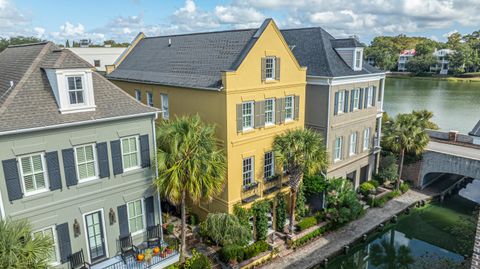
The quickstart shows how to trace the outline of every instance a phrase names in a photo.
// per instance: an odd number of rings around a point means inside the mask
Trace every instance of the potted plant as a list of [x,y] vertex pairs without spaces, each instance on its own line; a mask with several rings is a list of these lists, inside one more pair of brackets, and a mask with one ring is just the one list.
[[153,257],[153,253],[152,249],[148,248],[150,249],[146,249],[144,254],[144,258],[148,265],[150,265]]
[[142,262],[143,262],[143,261],[145,257],[145,255],[141,253],[140,252],[137,256],[137,261]]
[[162,246],[160,248],[160,256],[161,258],[165,258],[167,257],[166,248]]
[[153,253],[154,255],[158,255],[160,253],[160,249],[157,245],[157,247],[153,248]]
[[173,247],[171,246],[167,246],[166,251],[166,252],[168,255],[172,254],[173,250]]

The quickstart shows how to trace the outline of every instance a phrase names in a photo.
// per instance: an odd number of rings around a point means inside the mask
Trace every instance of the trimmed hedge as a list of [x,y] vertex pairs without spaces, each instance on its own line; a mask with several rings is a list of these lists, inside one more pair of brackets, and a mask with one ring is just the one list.
[[321,227],[304,236],[299,238],[296,240],[290,243],[290,246],[295,249],[299,247],[304,245],[317,237],[321,235],[326,231],[326,227],[324,226]]
[[303,231],[307,229],[316,225],[317,225],[317,218],[314,216],[310,217],[308,217],[304,218],[297,223],[297,225],[296,225],[299,231]]
[[220,260],[226,263],[233,261],[240,262],[247,260],[256,256],[263,252],[268,251],[269,247],[268,243],[264,241],[258,241],[248,246],[243,247],[236,245],[228,245],[219,250],[219,254]]

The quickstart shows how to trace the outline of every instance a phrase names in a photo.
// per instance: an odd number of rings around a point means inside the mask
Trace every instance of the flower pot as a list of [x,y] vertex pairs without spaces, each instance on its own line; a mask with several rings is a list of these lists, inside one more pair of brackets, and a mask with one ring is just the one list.
[[142,261],[144,260],[145,256],[144,254],[138,254],[137,257],[137,261],[143,262]]
[[167,255],[166,251],[162,252],[160,254],[161,259],[162,258],[166,258],[167,256]]
[[174,251],[172,249],[168,248],[167,247],[166,252],[168,254],[170,254]]
[[153,252],[156,256],[160,251],[160,248],[159,247],[155,247],[153,250]]

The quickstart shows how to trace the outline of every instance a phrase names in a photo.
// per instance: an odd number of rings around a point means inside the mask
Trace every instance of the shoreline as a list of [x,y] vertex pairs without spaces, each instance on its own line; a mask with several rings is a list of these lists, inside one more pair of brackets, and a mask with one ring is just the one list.
[[473,83],[480,82],[480,77],[469,78],[465,78],[450,76],[418,76],[397,74],[387,73],[386,77],[388,78],[405,79],[428,80],[446,81],[453,82],[460,82]]
[[358,219],[349,223],[345,226],[337,230],[327,234],[308,244],[282,256],[282,252],[270,262],[260,267],[266,269],[293,268],[311,268],[322,264],[325,259],[335,256],[342,251],[344,247],[360,240],[364,234],[368,233],[377,228],[379,225],[388,221],[395,215],[397,215],[418,202],[422,200],[430,200],[431,196],[420,192],[416,190],[409,190],[408,192],[387,202],[385,206],[381,208],[372,208],[367,211],[365,215]]

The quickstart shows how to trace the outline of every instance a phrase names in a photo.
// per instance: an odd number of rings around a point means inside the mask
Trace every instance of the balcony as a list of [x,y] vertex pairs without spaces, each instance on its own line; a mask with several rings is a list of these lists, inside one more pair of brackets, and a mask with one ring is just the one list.
[[263,186],[263,193],[264,195],[268,195],[277,191],[281,189],[281,186],[280,175],[275,175],[265,179]]
[[246,204],[254,201],[259,198],[261,196],[259,191],[258,182],[255,181],[251,183],[242,187],[241,197],[242,203]]
[[[170,251],[166,251],[162,253],[154,254],[153,255],[150,263],[143,261],[139,261],[133,256],[127,256],[124,263],[120,254],[109,259],[96,264],[92,265],[91,269],[150,269],[157,269],[164,268],[179,261],[179,256],[178,245],[176,242],[173,247]],[[145,247],[139,252],[144,253],[147,248]],[[165,247],[168,245],[164,243],[162,246]],[[147,243],[143,243],[144,246]],[[138,247],[142,248],[142,245]]]

